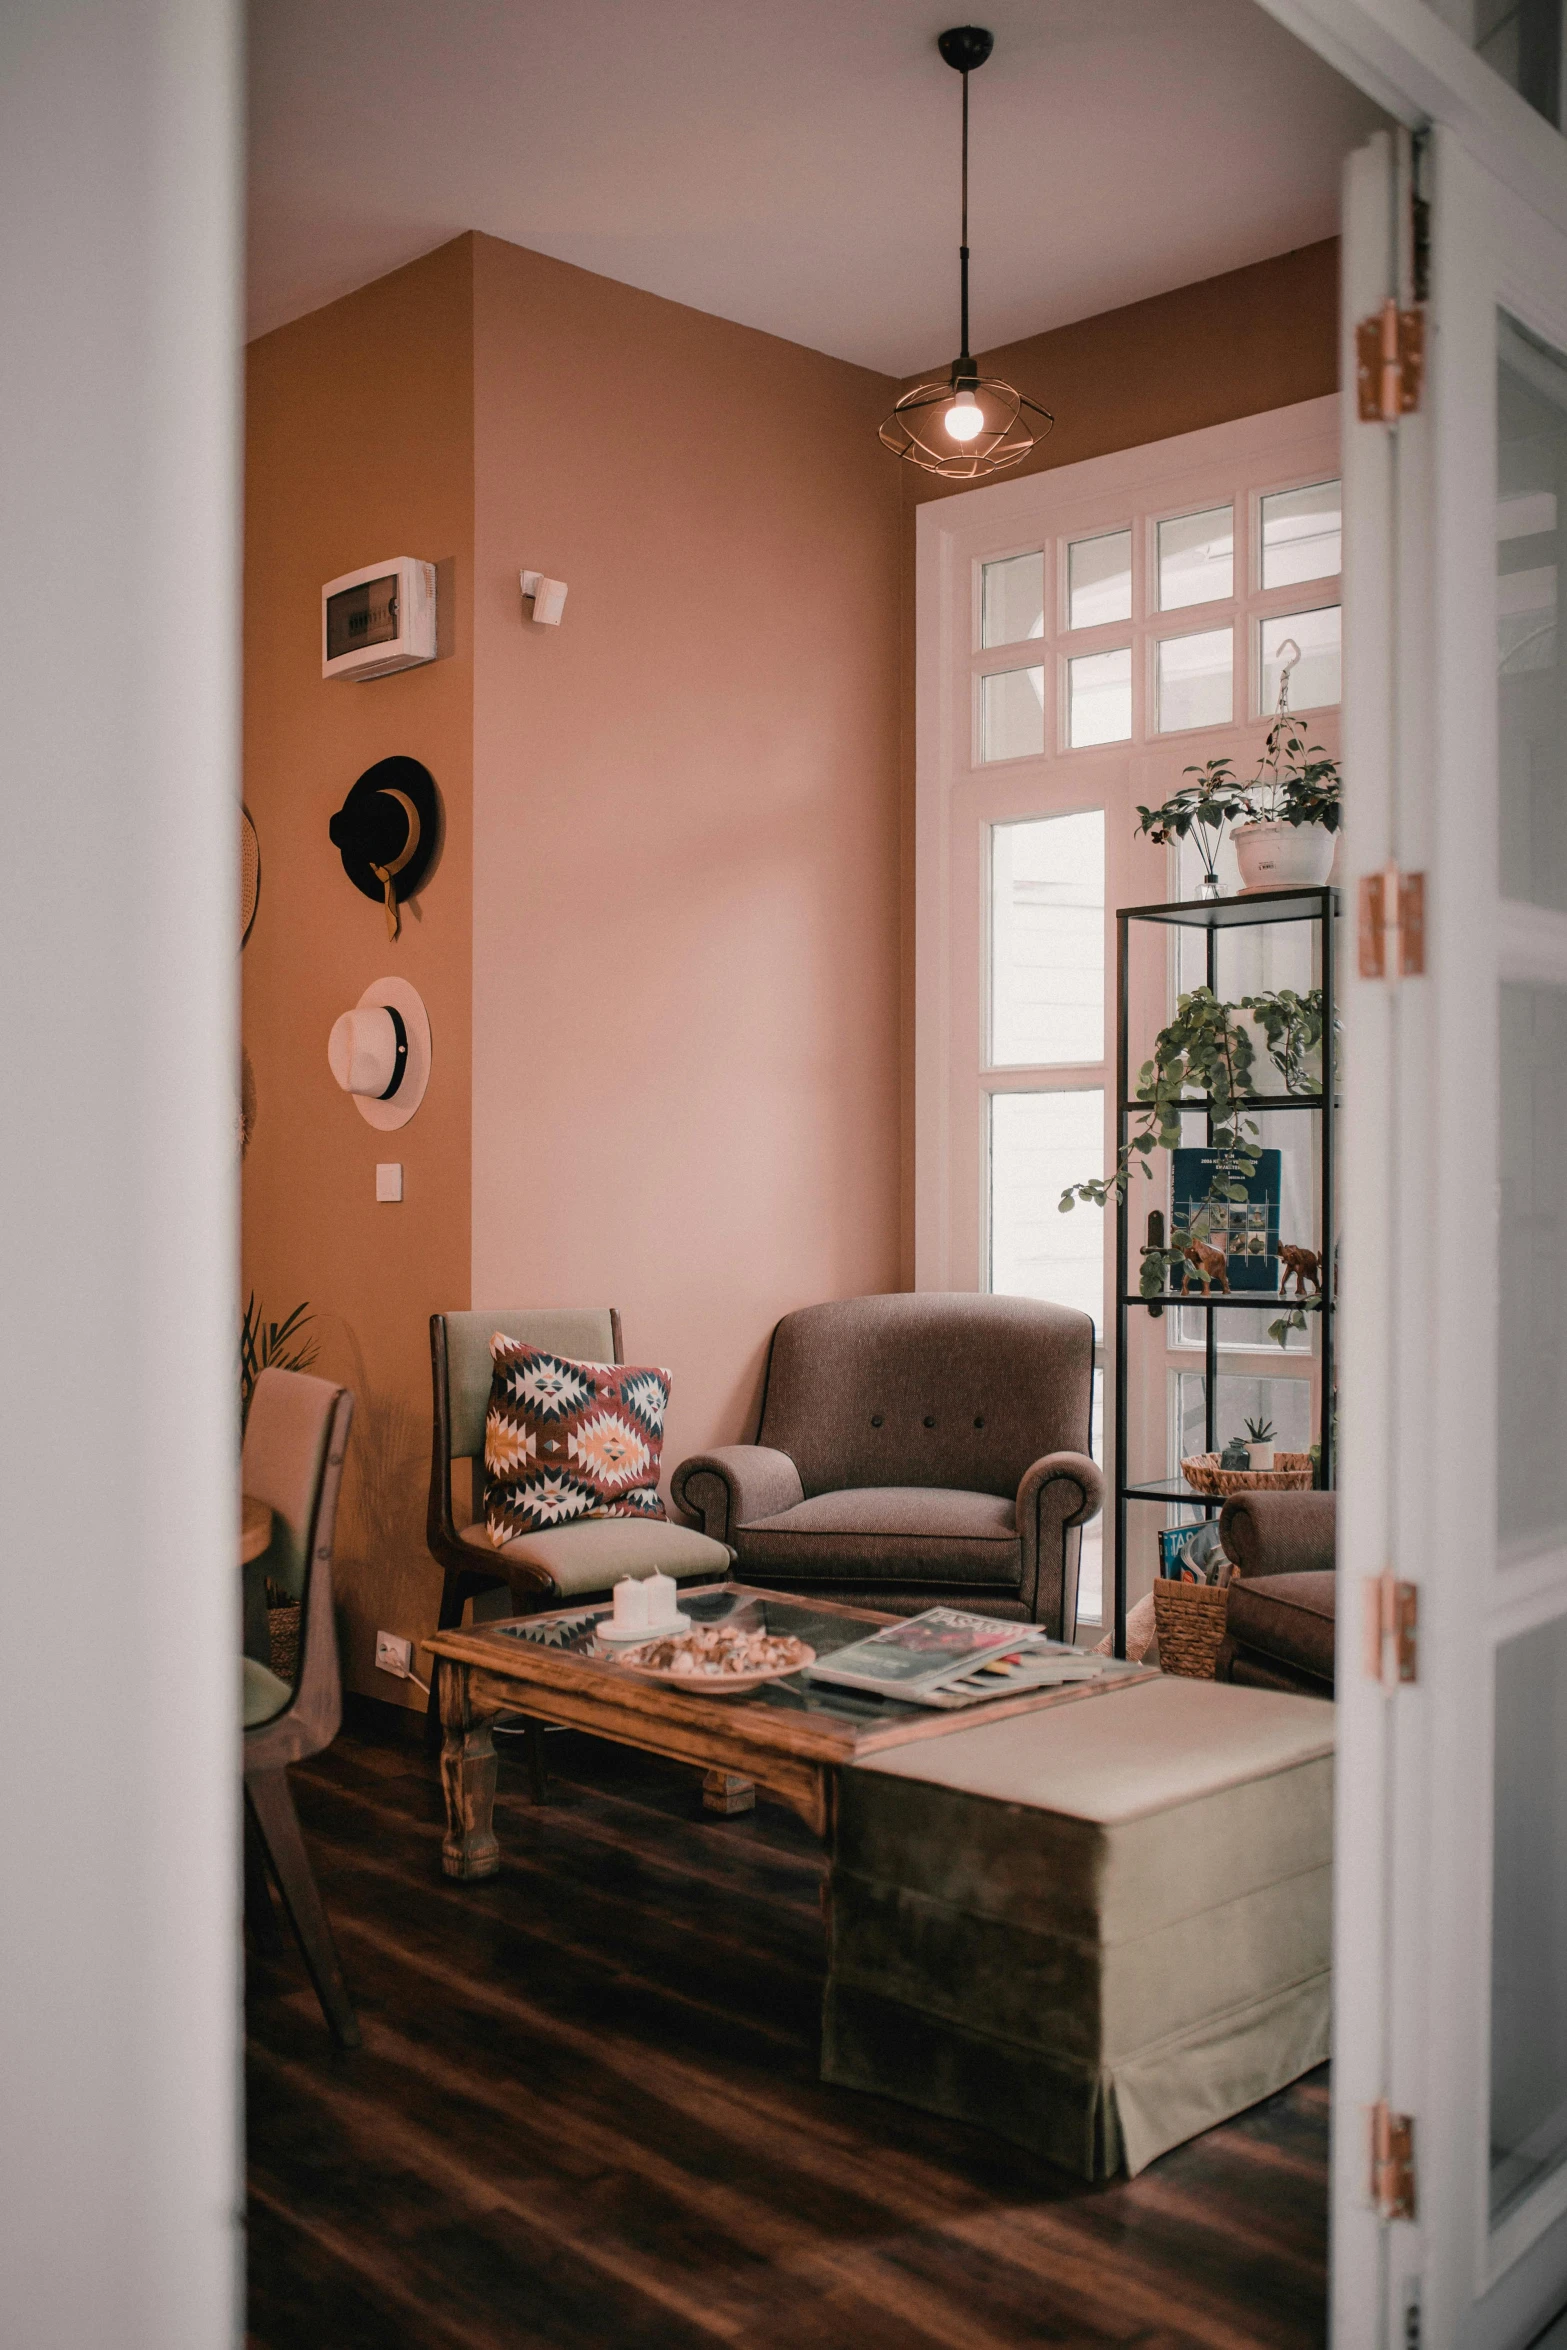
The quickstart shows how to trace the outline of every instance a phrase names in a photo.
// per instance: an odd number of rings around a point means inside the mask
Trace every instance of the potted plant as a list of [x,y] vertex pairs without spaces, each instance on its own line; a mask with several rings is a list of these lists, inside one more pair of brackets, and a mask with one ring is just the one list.
[[1275,1466],[1274,1425],[1268,1418],[1254,1419],[1247,1417],[1244,1423],[1248,1440],[1249,1469],[1259,1472],[1271,1472]]
[[1338,765],[1317,745],[1308,745],[1288,707],[1290,673],[1301,654],[1292,638],[1279,647],[1280,655],[1289,654],[1282,667],[1278,706],[1255,778],[1235,792],[1250,821],[1238,826],[1233,837],[1245,890],[1294,886],[1317,887],[1327,882],[1335,852],[1334,835],[1341,821],[1341,779]]
[[[1182,1111],[1204,1106],[1211,1115],[1211,1144],[1215,1157],[1209,1199],[1216,1206],[1247,1197],[1247,1182],[1261,1157],[1257,1123],[1244,1115],[1243,1104],[1252,1089],[1254,1050],[1250,1033],[1232,1018],[1234,1008],[1203,986],[1179,996],[1175,1017],[1155,1038],[1153,1057],[1141,1066],[1136,1088],[1140,1129],[1127,1139],[1111,1176],[1067,1186],[1058,1205],[1066,1213],[1079,1201],[1103,1207],[1112,1199],[1123,1199],[1134,1164],[1150,1178],[1155,1149],[1175,1150],[1182,1141]],[[1184,1277],[1191,1243],[1207,1243],[1217,1221],[1208,1207],[1202,1207],[1186,1227],[1171,1234],[1169,1246],[1151,1244],[1143,1249],[1138,1290],[1153,1299],[1169,1292],[1176,1276]]]
[[1200,766],[1188,766],[1183,773],[1197,780],[1183,786],[1157,808],[1139,806],[1137,830],[1159,846],[1191,837],[1203,864],[1202,897],[1212,898],[1220,895],[1216,867],[1225,825],[1246,810],[1248,804],[1227,760],[1217,759]]

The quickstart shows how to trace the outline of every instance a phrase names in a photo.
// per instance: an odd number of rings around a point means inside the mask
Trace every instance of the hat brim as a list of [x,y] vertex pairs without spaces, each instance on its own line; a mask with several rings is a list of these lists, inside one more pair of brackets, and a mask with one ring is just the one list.
[[407,844],[407,822],[399,802],[388,795],[399,794],[414,808],[419,824],[419,840],[409,861],[391,877],[391,888],[399,905],[415,895],[429,874],[440,845],[442,814],[438,790],[428,770],[418,760],[398,755],[378,761],[358,778],[329,823],[329,836],[339,852],[346,876],[363,895],[384,905],[386,884],[372,869],[395,861]]
[[406,980],[393,975],[370,983],[355,1008],[390,1005],[403,1019],[407,1042],[407,1059],[404,1074],[396,1094],[388,1099],[351,1095],[362,1117],[376,1129],[388,1131],[401,1127],[413,1117],[423,1101],[431,1070],[431,1033],[427,1011],[417,990]]

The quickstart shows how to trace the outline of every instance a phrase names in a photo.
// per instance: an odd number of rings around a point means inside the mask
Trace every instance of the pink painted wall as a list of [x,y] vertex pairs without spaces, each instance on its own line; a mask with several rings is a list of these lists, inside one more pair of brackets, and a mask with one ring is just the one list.
[[[892,387],[879,376],[482,236],[474,239],[475,484],[472,1297],[475,1304],[618,1303],[628,1355],[674,1369],[666,1470],[692,1449],[752,1433],[767,1335],[780,1313],[805,1302],[899,1286],[899,820],[898,553],[901,482],[874,437]],[[569,582],[564,625],[550,630],[522,619],[517,574],[524,564]]]

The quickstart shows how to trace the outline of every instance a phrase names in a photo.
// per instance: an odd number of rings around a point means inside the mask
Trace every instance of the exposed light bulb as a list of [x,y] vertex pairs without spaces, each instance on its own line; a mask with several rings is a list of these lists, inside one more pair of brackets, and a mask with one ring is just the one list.
[[977,437],[985,427],[983,413],[970,394],[965,392],[959,395],[945,413],[944,422],[947,433],[957,442],[966,443]]

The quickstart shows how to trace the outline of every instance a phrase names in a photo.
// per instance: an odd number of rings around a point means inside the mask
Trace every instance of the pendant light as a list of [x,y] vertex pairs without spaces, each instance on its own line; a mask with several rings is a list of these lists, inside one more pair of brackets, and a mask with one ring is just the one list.
[[879,438],[893,453],[926,471],[949,480],[977,480],[997,473],[1024,459],[1055,421],[1049,412],[1000,379],[981,378],[969,351],[969,274],[968,213],[969,75],[990,57],[994,44],[990,30],[964,25],[941,33],[937,45],[944,62],[962,76],[962,222],[960,252],[960,353],[946,376],[919,384],[901,398],[879,429]]

